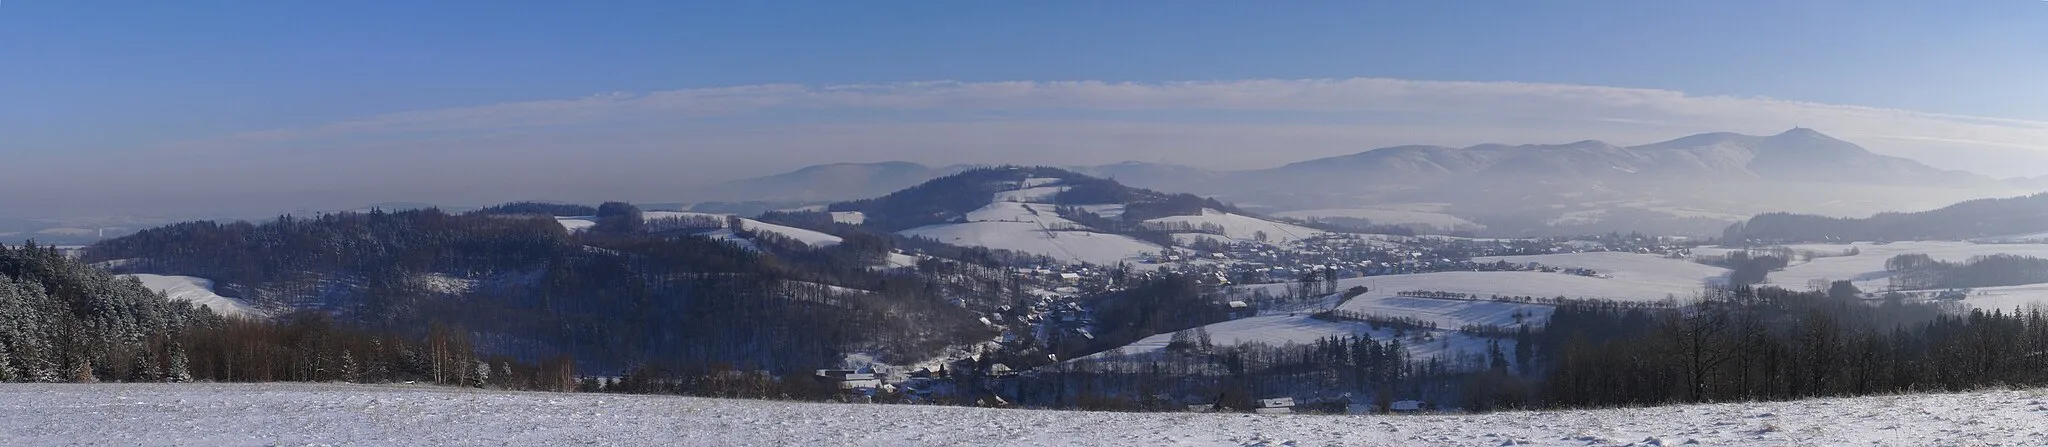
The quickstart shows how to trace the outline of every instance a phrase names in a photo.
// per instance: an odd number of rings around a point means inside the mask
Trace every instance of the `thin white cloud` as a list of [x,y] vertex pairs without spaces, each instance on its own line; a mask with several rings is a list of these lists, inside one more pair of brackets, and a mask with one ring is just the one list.
[[1925,138],[1954,138],[2025,147],[2048,147],[2048,123],[2043,122],[1792,101],[1760,97],[1700,96],[1669,90],[1509,82],[1452,82],[1367,78],[1345,79],[1261,80],[1148,83],[1085,81],[1037,82],[929,82],[812,86],[781,84],[661,91],[646,93],[613,93],[573,99],[516,102],[449,109],[395,113],[339,123],[244,133],[212,141],[271,142],[357,135],[538,127],[595,122],[647,115],[686,117],[743,115],[785,110],[916,110],[957,112],[1039,110],[1115,111],[1320,112],[1373,112],[1453,117],[1535,117],[1650,124],[1682,123],[1690,127],[1813,127],[1844,134],[1898,134],[1901,130]]
[[[270,191],[379,189],[377,200],[432,200],[443,191],[462,189],[460,200],[654,198],[682,195],[679,185],[706,183],[820,163],[901,159],[931,164],[972,163],[1091,164],[1130,160],[1163,161],[1213,168],[1255,168],[1400,144],[1546,143],[1596,139],[1635,145],[1713,130],[1767,135],[1795,126],[1811,127],[1885,153],[2000,176],[2048,174],[2048,123],[1752,97],[1692,95],[1670,90],[1508,82],[1452,82],[1356,78],[1135,83],[1094,81],[936,82],[813,86],[784,84],[601,94],[585,97],[394,113],[341,122],[256,131],[181,143],[119,162],[91,164],[92,171],[44,170],[0,184],[39,185],[90,183],[101,197],[122,196],[153,204],[153,194],[195,197],[260,188]],[[165,172],[174,173],[177,182],[130,183]]]

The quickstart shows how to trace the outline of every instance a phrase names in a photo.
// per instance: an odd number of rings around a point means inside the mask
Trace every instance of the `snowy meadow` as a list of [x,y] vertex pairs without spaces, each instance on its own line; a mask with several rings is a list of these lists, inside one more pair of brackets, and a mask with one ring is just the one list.
[[88,445],[692,445],[715,446],[936,445],[1267,446],[1490,446],[1513,445],[1568,446],[1726,445],[1759,446],[1870,445],[2048,445],[2048,390],[1998,390],[1981,392],[1580,411],[1508,412],[1478,415],[1357,416],[1078,412],[922,406],[829,404],[624,395],[505,392],[440,387],[316,384],[0,384],[0,446]]

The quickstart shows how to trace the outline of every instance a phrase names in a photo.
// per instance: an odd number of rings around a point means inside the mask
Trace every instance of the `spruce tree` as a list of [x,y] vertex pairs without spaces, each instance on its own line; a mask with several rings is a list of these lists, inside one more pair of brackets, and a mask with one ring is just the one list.
[[491,368],[488,363],[480,361],[474,361],[474,372],[471,378],[472,386],[478,388],[484,388],[488,383],[491,372]]
[[166,379],[174,383],[187,383],[193,381],[189,366],[189,359],[181,343],[174,341],[169,346],[169,367]]
[[133,358],[128,379],[129,382],[157,382],[162,380],[162,370],[151,354],[145,351],[136,353]]
[[0,340],[0,382],[13,382],[19,379],[15,370],[14,363],[12,360],[13,351],[4,340]]
[[349,351],[343,350],[339,356],[339,366],[340,372],[339,379],[344,382],[353,383],[357,383],[361,381],[360,368],[353,354]]

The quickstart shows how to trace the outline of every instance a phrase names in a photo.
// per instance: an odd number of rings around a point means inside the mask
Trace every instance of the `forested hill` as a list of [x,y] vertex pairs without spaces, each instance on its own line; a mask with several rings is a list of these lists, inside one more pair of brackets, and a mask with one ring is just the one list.
[[[1093,177],[1058,168],[1003,166],[972,169],[933,180],[877,198],[837,203],[827,207],[832,212],[859,212],[865,215],[864,225],[884,231],[900,231],[922,226],[960,221],[966,214],[990,205],[992,197],[1005,192],[1026,192],[1041,188],[1045,189],[1043,196],[1029,201],[1059,205],[1125,205],[1120,220],[1133,221],[1180,215],[1201,215],[1204,208],[1237,213],[1243,213],[1227,204],[1189,194],[1172,194],[1126,186],[1111,180]],[[1037,186],[1033,181],[1055,181],[1057,186]]]
[[2048,193],[2021,197],[1973,200],[1934,210],[1910,213],[1884,213],[1865,218],[1842,218],[1784,213],[1763,214],[1733,225],[1724,231],[1724,240],[1774,242],[1938,240],[1989,238],[2048,232]]
[[818,248],[759,235],[747,246],[699,236],[652,233],[631,205],[609,204],[598,209],[600,224],[589,231],[568,232],[550,216],[523,213],[521,206],[500,207],[456,216],[436,210],[331,214],[310,218],[282,217],[262,224],[193,222],[148,230],[88,247],[83,259],[118,271],[193,276],[215,280],[219,292],[280,313],[309,310],[377,330],[418,332],[435,324],[453,325],[478,334],[480,349],[532,358],[563,353],[574,355],[585,367],[607,372],[653,362],[675,368],[732,367],[787,372],[837,365],[848,352],[872,353],[889,360],[921,359],[946,346],[992,337],[973,312],[951,301],[966,277],[978,273],[973,265],[929,265],[919,272],[882,272],[844,259],[875,257],[875,253],[844,253],[890,249],[887,242]]
[[66,258],[56,250],[31,245],[17,249],[0,246],[0,381],[90,381],[99,378],[126,378],[148,380],[191,380],[183,350],[172,338],[193,327],[219,326],[220,317],[182,302],[172,302],[149,290],[136,280],[119,278]]

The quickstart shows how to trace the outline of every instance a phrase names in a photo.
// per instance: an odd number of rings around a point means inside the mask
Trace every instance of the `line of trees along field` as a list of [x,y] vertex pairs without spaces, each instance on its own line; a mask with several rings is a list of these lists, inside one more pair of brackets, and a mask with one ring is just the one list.
[[1942,262],[1924,254],[1904,254],[1888,259],[1886,265],[1893,288],[1903,290],[1949,289],[2007,286],[2048,283],[2048,259],[2034,257],[2004,254],[1977,256],[1961,263]]
[[1219,347],[1192,341],[1158,353],[1059,365],[1020,379],[1018,394],[1026,404],[1055,407],[1124,410],[1181,410],[1186,399],[1221,403],[1224,408],[1249,409],[1249,399],[1280,396],[1320,396],[1328,401],[1376,402],[1383,411],[1388,400],[1419,399],[1473,411],[1521,408],[1595,408],[1701,402],[1775,400],[1924,391],[1954,391],[1996,386],[2048,386],[2048,315],[2037,309],[1960,311],[1949,302],[1866,301],[1845,281],[1822,293],[1740,287],[1717,291],[1690,305],[1662,308],[1580,300],[1559,305],[1547,324],[1493,332],[1483,350],[1452,358],[1406,357],[1401,347],[1407,338],[1335,337],[1306,345],[1272,346],[1257,344]]
[[1951,240],[2006,236],[2034,233],[2048,226],[2048,217],[2038,211],[2048,204],[2048,193],[2019,197],[1970,200],[1939,209],[1912,213],[1881,213],[1865,218],[1846,218],[1785,213],[1767,213],[1731,225],[1723,231],[1722,239],[1724,243],[1750,242],[1889,241],[1916,240]]

